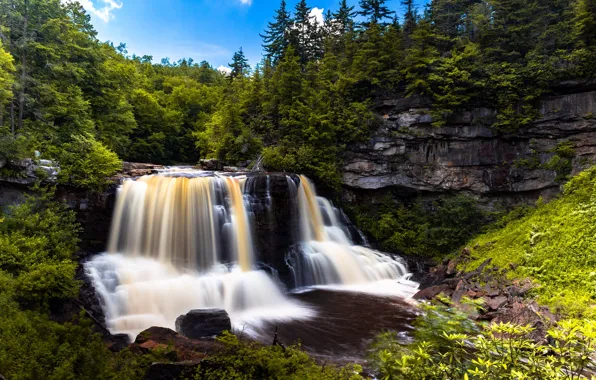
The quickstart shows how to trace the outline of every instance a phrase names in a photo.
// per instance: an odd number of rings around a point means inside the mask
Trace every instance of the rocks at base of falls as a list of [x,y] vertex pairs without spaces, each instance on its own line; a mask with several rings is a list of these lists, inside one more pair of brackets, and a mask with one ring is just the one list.
[[192,339],[198,339],[220,335],[226,331],[231,331],[231,321],[227,312],[222,309],[213,308],[211,309],[197,309],[189,311],[186,315],[182,315],[177,318],[175,323],[176,331],[185,337]]
[[190,339],[170,329],[161,327],[150,327],[139,334],[134,342],[128,346],[129,350],[134,354],[139,355],[149,354],[153,352],[158,353],[162,362],[153,362],[142,379],[149,380],[169,380],[193,378],[197,368],[201,361],[211,355],[221,352],[224,348],[222,344],[213,339]]
[[131,342],[131,340],[128,334],[112,334],[103,339],[108,345],[108,349],[113,352],[119,352],[127,348]]
[[[446,261],[430,270],[421,281],[421,289],[413,298],[420,300],[436,300],[441,302],[441,297],[448,297],[452,303],[469,313],[476,320],[530,325],[535,328],[529,337],[537,342],[543,343],[546,336],[546,331],[559,319],[546,307],[540,306],[529,297],[529,293],[536,285],[530,279],[513,280],[506,278],[507,270],[492,266],[490,260],[486,260],[477,268],[468,272],[458,270],[461,264],[470,260],[470,250],[465,248],[457,258]],[[463,301],[465,297],[474,300],[481,300],[483,305],[482,310],[474,310]]]

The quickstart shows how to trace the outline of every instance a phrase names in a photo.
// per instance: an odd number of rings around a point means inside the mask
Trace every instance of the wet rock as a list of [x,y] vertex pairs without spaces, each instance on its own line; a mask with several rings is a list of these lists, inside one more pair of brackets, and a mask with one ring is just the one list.
[[147,371],[143,378],[145,380],[163,380],[186,379],[193,379],[200,361],[184,361],[186,362],[170,363],[153,363]]
[[508,302],[508,297],[504,296],[498,296],[493,298],[489,297],[484,297],[485,302],[488,307],[492,310],[497,310]]
[[231,322],[228,313],[222,309],[217,309],[200,309],[192,310],[185,315],[182,315],[177,318],[175,323],[177,332],[186,337],[193,339],[197,339],[219,335],[226,331],[231,331]]
[[446,275],[451,276],[455,275],[457,271],[457,269],[458,261],[454,260],[450,260],[447,266]]
[[524,326],[529,325],[536,329],[529,334],[529,338],[538,342],[542,342],[546,335],[546,331],[555,320],[554,316],[545,308],[540,307],[533,301],[528,302],[516,301],[494,317],[493,322],[498,323],[510,323]]
[[425,300],[431,300],[440,294],[445,292],[449,290],[449,286],[445,284],[441,284],[443,285],[438,285],[429,287],[421,290],[413,296],[414,299]]
[[452,297],[453,302],[458,303],[459,303],[468,290],[466,284],[463,280],[460,280],[457,285],[453,294]]
[[123,162],[123,166],[122,168],[124,172],[129,172],[135,170],[150,170],[155,171],[159,169],[164,169],[163,165],[152,164],[148,163],[124,162]]
[[221,170],[223,169],[223,165],[219,160],[213,159],[201,159],[199,163],[199,166],[204,170]]
[[134,343],[129,346],[132,351],[140,353],[146,353],[155,350],[162,352],[169,350],[167,353],[168,359],[172,361],[195,361],[204,358],[209,354],[218,352],[222,349],[222,345],[218,342],[212,339],[202,339],[198,340],[185,337],[170,329],[159,327],[151,327],[138,335]]
[[114,334],[116,335],[112,335],[107,339],[108,341],[108,347],[110,351],[115,352],[119,352],[123,350],[128,347],[128,346],[131,342],[130,337],[126,334]]

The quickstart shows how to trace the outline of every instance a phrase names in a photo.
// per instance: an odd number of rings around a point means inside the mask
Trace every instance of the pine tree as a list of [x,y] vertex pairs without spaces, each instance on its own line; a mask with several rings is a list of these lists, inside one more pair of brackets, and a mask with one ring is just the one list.
[[359,4],[361,9],[358,14],[366,18],[368,20],[362,24],[367,27],[371,24],[379,24],[383,26],[387,25],[386,19],[390,18],[394,12],[390,11],[386,4],[386,0],[360,0]]
[[404,24],[403,29],[404,35],[408,38],[412,34],[414,29],[416,25],[416,11],[414,3],[414,0],[402,0],[401,3],[405,8],[406,10],[404,14]]
[[324,29],[312,15],[312,9],[307,5],[306,0],[300,0],[295,7],[294,19],[291,30],[291,43],[300,59],[301,64],[305,67],[307,63],[321,58],[323,54],[323,43]]
[[596,40],[596,0],[577,0],[574,9],[574,36],[580,47],[593,47]]
[[231,80],[239,78],[243,78],[249,75],[250,69],[250,65],[248,64],[248,60],[245,56],[241,46],[239,50],[234,54],[232,63],[229,64],[229,67],[232,69],[230,75]]
[[347,0],[341,0],[340,5],[338,10],[331,15],[333,31],[339,34],[343,34],[353,29],[354,25],[353,17],[357,14],[354,11],[355,6],[348,6]]
[[274,19],[274,22],[269,22],[265,34],[260,35],[263,40],[263,47],[266,53],[267,58],[269,58],[275,63],[282,57],[284,52],[289,44],[289,34],[292,23],[291,17],[289,13],[286,9],[286,1],[282,0],[279,8],[276,12]]

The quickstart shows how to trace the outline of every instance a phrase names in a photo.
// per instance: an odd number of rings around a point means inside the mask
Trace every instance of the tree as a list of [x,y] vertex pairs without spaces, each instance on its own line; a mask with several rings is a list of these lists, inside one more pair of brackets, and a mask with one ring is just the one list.
[[234,54],[232,62],[228,65],[232,70],[229,77],[233,80],[237,78],[243,78],[249,75],[250,71],[250,65],[248,64],[248,60],[245,56],[241,46],[239,51]]
[[596,0],[576,0],[574,8],[574,18],[573,20],[574,36],[578,42],[578,46],[583,47],[588,47],[592,46],[596,40]]
[[307,63],[321,58],[323,54],[323,34],[324,30],[312,14],[312,9],[307,5],[306,0],[300,0],[297,4],[295,9],[294,18],[290,33],[290,42],[300,59],[301,64],[305,67]]
[[290,15],[286,9],[286,4],[285,0],[282,0],[279,8],[276,12],[273,22],[269,22],[266,30],[264,34],[260,35],[263,40],[263,47],[266,53],[266,56],[274,62],[276,62],[281,58],[289,43],[288,36],[292,22]]
[[416,24],[416,10],[414,4],[414,0],[402,0],[401,3],[406,9],[404,16],[404,28],[403,26],[404,35],[408,38],[412,34]]
[[14,69],[13,60],[12,56],[3,48],[1,40],[0,43],[0,129],[3,125],[5,109],[6,104],[12,99],[13,94],[12,90],[12,86],[14,81],[13,76]]
[[360,0],[359,4],[361,9],[358,14],[366,18],[368,20],[362,24],[367,27],[371,24],[380,24],[384,26],[388,23],[383,21],[390,18],[393,13],[385,4],[387,0]]
[[357,14],[354,10],[355,6],[348,6],[347,0],[341,0],[340,5],[338,10],[331,15],[331,19],[333,34],[338,34],[342,35],[347,32],[353,30],[354,24],[353,18]]

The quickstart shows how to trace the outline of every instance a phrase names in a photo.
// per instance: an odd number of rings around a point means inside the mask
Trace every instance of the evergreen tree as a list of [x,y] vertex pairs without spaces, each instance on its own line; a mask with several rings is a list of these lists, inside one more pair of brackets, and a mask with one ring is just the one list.
[[358,14],[366,18],[368,20],[362,24],[367,27],[371,24],[380,24],[383,26],[387,25],[386,19],[390,18],[393,13],[386,5],[386,0],[360,0],[359,4],[361,9]]
[[407,38],[412,34],[416,24],[416,11],[414,3],[414,0],[402,0],[401,3],[405,8],[404,19],[404,24],[403,28],[404,34]]
[[354,10],[355,6],[350,6],[347,4],[347,0],[341,0],[340,5],[338,10],[331,15],[332,21],[332,27],[334,33],[343,34],[353,29],[354,25],[353,17],[357,14]]
[[573,18],[574,36],[580,47],[593,47],[596,40],[596,0],[577,0],[574,7],[574,20]]
[[276,63],[282,56],[289,43],[288,35],[292,24],[292,20],[286,8],[286,4],[285,0],[282,0],[279,8],[276,12],[273,22],[269,22],[267,29],[263,35],[260,35],[263,40],[263,47],[266,53],[266,56]]
[[231,80],[238,78],[243,78],[249,75],[250,71],[250,65],[248,64],[248,60],[245,56],[242,47],[234,54],[232,62],[228,65],[232,69],[230,75]]

